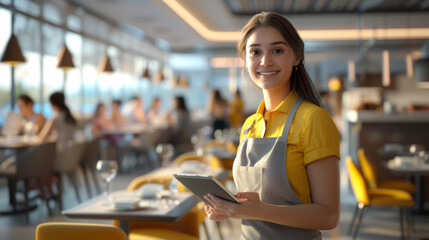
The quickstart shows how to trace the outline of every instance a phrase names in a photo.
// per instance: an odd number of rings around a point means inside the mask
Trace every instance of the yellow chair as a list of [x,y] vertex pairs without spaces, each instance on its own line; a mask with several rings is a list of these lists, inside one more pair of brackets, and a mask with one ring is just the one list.
[[173,164],[174,166],[178,166],[182,164],[183,162],[187,161],[194,160],[198,161],[203,162],[205,161],[205,157],[197,154],[196,152],[187,152],[180,155],[174,160]]
[[360,148],[358,151],[358,157],[361,168],[364,176],[370,189],[377,188],[384,188],[402,190],[414,194],[416,191],[416,186],[408,181],[400,180],[382,181],[378,181],[378,177],[377,172],[370,161],[365,154],[364,149]]
[[[146,240],[161,239],[194,240],[199,239],[199,211],[197,206],[176,222],[171,223],[169,222],[157,222],[135,221],[130,222],[129,240]],[[163,184],[166,189],[168,189],[172,176],[142,176],[134,179],[129,185],[127,189],[129,191],[135,190],[147,183],[156,183]],[[114,221],[115,226],[119,226],[118,221]]]
[[38,225],[36,231],[36,240],[99,240],[128,240],[127,235],[119,228],[115,226],[102,224],[76,223],[64,223],[52,222],[50,223],[43,223]]
[[232,152],[236,152],[237,151],[237,147],[235,144],[231,143],[227,143],[217,140],[211,140],[209,141],[203,145],[203,148],[204,152],[209,152],[213,149],[211,148],[223,148],[227,150],[228,151]]
[[[228,159],[220,159],[216,156],[212,156],[210,160],[210,162],[211,168],[215,169],[220,168],[230,171],[228,176],[227,177],[224,181],[231,180],[233,181],[232,171],[233,165],[235,159],[234,158]],[[227,143],[216,140],[211,140],[206,143],[203,147],[204,152],[212,152],[213,148],[220,148],[232,153],[236,153],[237,151],[237,147],[235,144],[231,143]]]
[[[201,156],[194,152],[188,152],[180,155],[174,160],[173,165],[178,166],[184,162],[189,161],[196,161],[205,162],[206,160],[205,156]],[[208,235],[208,231],[207,227],[205,223],[205,219],[207,216],[205,212],[204,207],[202,202],[201,202],[197,204],[198,219],[198,223],[203,225],[204,230],[206,235],[206,238],[209,239]],[[184,185],[179,182],[178,183],[178,188],[179,192],[189,192],[189,191]]]
[[132,231],[129,236],[130,240],[161,240],[170,239],[191,240],[196,240],[199,238],[196,238],[187,234],[172,230],[165,229],[161,228],[140,228]]
[[373,205],[391,207],[398,207],[400,210],[400,214],[401,234],[404,239],[409,239],[409,210],[414,204],[412,196],[406,191],[390,189],[377,189],[379,188],[368,189],[366,182],[362,174],[350,157],[346,157],[346,163],[351,184],[356,198],[358,202],[349,230],[355,240],[359,228],[364,211],[368,207]]

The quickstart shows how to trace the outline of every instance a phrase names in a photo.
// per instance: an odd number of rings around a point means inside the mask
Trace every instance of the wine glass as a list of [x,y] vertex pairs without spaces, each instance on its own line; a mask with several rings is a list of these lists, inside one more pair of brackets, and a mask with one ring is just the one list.
[[158,144],[156,147],[156,151],[159,155],[161,159],[161,163],[162,167],[165,167],[169,165],[169,162],[172,157],[173,157],[174,153],[174,146],[171,144]]
[[111,181],[116,177],[118,170],[118,166],[116,161],[112,160],[98,160],[96,164],[96,168],[99,175],[103,180],[105,183],[106,187],[104,193],[103,191],[103,196],[106,204],[109,204],[113,202],[112,196],[111,193]]
[[37,135],[38,128],[37,124],[34,123],[30,121],[24,124],[24,134],[25,140],[30,141],[30,142],[35,140],[35,138]]

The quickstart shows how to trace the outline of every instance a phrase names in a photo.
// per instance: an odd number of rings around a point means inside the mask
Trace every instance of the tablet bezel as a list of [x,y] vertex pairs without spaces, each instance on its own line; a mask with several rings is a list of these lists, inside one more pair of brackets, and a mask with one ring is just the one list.
[[[183,183],[180,178],[193,179],[198,180],[208,180],[213,182],[221,190],[228,196],[231,198],[227,199],[223,196],[219,196],[215,194],[214,195],[222,199],[235,203],[241,203],[241,200],[239,199],[233,194],[221,183],[214,177],[210,175],[196,174],[187,174],[177,173],[172,175],[190,191],[194,193],[197,196],[203,201],[207,202],[207,200],[203,198],[206,194],[211,193],[207,191],[203,196],[200,196],[195,190],[196,185],[191,185]],[[197,186],[201,187],[201,184]],[[198,182],[202,183],[202,181]]]

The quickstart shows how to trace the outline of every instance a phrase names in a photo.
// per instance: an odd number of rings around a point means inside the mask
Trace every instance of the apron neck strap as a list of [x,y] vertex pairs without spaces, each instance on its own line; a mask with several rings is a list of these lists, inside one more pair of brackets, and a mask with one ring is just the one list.
[[[297,110],[300,105],[303,101],[303,100],[300,96],[294,103],[288,115],[288,117],[283,130],[282,135],[287,137],[294,117]],[[247,135],[251,127],[254,125],[255,121],[254,119],[251,124],[244,130],[243,134],[243,141],[246,137],[247,139]]]
[[286,137],[287,139],[289,132],[290,128],[296,112],[298,108],[303,101],[303,100],[300,96],[294,103],[290,111],[289,112],[288,117],[285,124],[284,129],[283,127],[282,137]]

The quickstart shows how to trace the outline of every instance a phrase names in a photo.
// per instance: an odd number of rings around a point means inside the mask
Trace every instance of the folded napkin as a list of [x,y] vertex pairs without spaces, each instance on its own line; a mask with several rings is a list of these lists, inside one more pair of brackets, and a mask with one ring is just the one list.
[[114,198],[114,209],[125,210],[130,210],[137,209],[139,206],[140,198],[137,196],[126,195],[124,196],[119,196]]
[[135,190],[136,195],[142,198],[153,198],[157,197],[158,193],[164,190],[164,185],[156,183],[148,183],[146,184],[145,184],[141,187],[139,189]]

